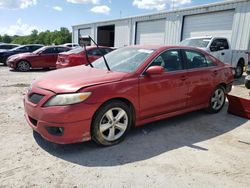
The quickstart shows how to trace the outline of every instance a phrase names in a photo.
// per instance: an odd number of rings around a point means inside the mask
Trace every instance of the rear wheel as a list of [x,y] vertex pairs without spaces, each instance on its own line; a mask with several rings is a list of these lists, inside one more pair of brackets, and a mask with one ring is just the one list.
[[223,107],[225,103],[225,91],[224,87],[220,86],[218,86],[215,90],[211,98],[210,97],[209,106],[207,109],[208,112],[211,113],[218,113]]
[[30,66],[29,62],[28,62],[24,60],[23,60],[19,62],[18,62],[17,66],[17,70],[23,72],[29,71],[30,70]]
[[243,75],[244,69],[244,61],[242,60],[240,60],[237,65],[235,69],[235,78],[239,78]]
[[107,103],[99,109],[94,117],[92,124],[92,137],[95,142],[103,146],[110,146],[116,144],[117,144],[122,141],[125,137],[131,126],[132,122],[132,116],[129,108],[128,105],[120,101],[115,100],[117,101],[111,101]]

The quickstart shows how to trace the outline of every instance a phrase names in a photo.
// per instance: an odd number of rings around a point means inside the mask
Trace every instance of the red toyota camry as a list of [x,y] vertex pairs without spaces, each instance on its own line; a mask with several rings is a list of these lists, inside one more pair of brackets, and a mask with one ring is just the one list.
[[47,140],[62,144],[80,142],[92,139],[99,144],[106,146],[116,144],[123,140],[131,127],[136,126],[189,112],[200,109],[206,109],[211,113],[216,113],[221,110],[225,102],[225,94],[231,90],[233,79],[233,75],[231,66],[224,64],[212,56],[205,52],[191,47],[167,46],[132,46],[119,49],[108,54],[103,58],[98,59],[88,66],[84,65],[50,72],[36,80],[31,86],[24,99],[25,112],[25,116],[29,125],[43,137]]
[[7,65],[12,69],[24,72],[25,71],[29,71],[30,69],[39,68],[55,68],[57,59],[58,53],[65,52],[71,50],[71,48],[63,46],[45,46],[31,53],[23,53],[11,56],[7,59]]
[[87,55],[86,57],[85,49],[83,48],[76,48],[70,51],[62,53],[59,54],[57,59],[56,66],[57,69],[75,66],[82,65],[84,64],[85,65],[96,60],[102,56],[114,50],[113,48],[100,46],[99,49],[95,46],[88,46],[87,48],[86,46]]

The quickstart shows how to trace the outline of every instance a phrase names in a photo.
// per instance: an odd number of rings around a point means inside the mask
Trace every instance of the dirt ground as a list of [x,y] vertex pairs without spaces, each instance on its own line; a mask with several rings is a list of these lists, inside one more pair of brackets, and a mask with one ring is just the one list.
[[[89,142],[62,146],[50,143],[44,140],[38,135],[33,132],[24,119],[22,102],[23,94],[31,82],[40,75],[45,73],[41,71],[34,71],[26,73],[11,72],[7,67],[0,66],[0,152],[0,187],[99,187],[134,187],[231,187],[249,187],[250,183],[250,124],[248,120],[227,113],[228,103],[219,114],[210,115],[202,111],[194,112],[166,120],[149,124],[131,131],[125,141],[118,145],[104,148],[96,146],[93,142]],[[233,93],[248,95],[248,90],[241,85],[243,79],[236,81]]]

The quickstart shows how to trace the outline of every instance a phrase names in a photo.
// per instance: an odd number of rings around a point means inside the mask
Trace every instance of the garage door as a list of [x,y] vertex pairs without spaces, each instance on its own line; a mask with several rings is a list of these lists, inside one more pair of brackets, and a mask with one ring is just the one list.
[[137,22],[136,33],[136,44],[164,44],[165,38],[165,23],[166,23],[165,19],[162,19],[160,20]]
[[88,35],[91,35],[91,28],[86,28],[84,29],[79,29],[79,33],[80,37]]
[[228,10],[230,11],[223,11],[210,13],[193,15],[187,16],[184,17],[184,22],[182,39],[193,37],[208,36],[212,36],[225,37],[231,40],[234,11],[232,10]]

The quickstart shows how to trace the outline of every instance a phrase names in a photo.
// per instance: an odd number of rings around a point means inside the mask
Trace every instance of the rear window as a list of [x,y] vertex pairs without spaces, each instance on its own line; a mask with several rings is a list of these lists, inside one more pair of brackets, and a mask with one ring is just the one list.
[[76,54],[80,53],[84,51],[84,48],[80,47],[78,48],[76,48],[64,53],[65,54]]

